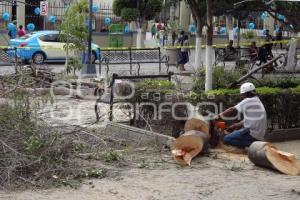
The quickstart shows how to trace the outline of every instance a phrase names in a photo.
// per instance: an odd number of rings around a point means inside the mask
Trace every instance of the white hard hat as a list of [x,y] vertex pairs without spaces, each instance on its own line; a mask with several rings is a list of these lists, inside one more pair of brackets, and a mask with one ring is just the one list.
[[255,88],[254,84],[253,84],[249,82],[242,84],[242,86],[240,88],[240,93],[243,94],[248,92],[256,90],[255,89]]

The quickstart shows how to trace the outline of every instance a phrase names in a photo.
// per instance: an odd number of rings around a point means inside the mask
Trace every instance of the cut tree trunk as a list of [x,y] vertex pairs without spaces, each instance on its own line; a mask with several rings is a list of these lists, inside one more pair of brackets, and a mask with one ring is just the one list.
[[205,146],[207,146],[207,144],[210,138],[208,124],[204,121],[200,119],[194,118],[192,118],[186,122],[184,129],[185,133],[175,140],[175,141],[172,146],[172,153],[175,160],[175,161],[181,165],[190,165],[193,158],[203,151]]
[[295,156],[296,155],[290,154],[292,153],[284,152],[279,150],[274,146],[270,143],[264,142],[254,142],[250,147],[248,153],[249,159],[256,165],[276,170],[281,172],[282,173],[290,175],[298,175],[299,173],[299,164]]
[[207,124],[204,120],[196,118],[193,118],[187,121],[186,122],[184,127],[184,131],[187,132],[193,130],[200,131],[206,133],[208,136],[209,134],[209,129],[208,122]]
[[172,153],[175,160],[175,161],[181,165],[188,165],[190,166],[192,159],[200,153],[201,153],[204,148],[205,144],[208,142],[209,138],[207,134],[203,132],[199,131],[192,130],[185,133],[175,140],[175,141],[172,146]]

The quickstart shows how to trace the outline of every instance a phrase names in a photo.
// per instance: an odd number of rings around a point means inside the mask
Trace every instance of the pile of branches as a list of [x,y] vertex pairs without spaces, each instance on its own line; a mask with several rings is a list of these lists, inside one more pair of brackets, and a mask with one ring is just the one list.
[[45,87],[50,87],[52,82],[56,79],[55,78],[56,74],[49,69],[50,68],[45,65],[40,66],[42,65],[30,64],[32,65],[18,66],[16,68],[16,73],[13,75],[10,76],[20,76],[29,78],[30,77],[32,85],[33,83],[35,87],[40,87],[38,88]]
[[80,177],[83,169],[76,160],[76,156],[79,152],[88,151],[93,147],[98,146],[104,143],[100,139],[89,133],[84,131],[79,127],[72,128],[68,127],[53,127],[44,122],[41,118],[39,114],[42,107],[47,100],[28,94],[24,89],[35,83],[31,76],[15,74],[16,76],[0,77],[0,109],[0,189],[8,189],[29,187],[46,187],[55,184],[61,185],[67,180],[72,180],[75,178]]
[[38,115],[38,110],[41,106],[40,100],[27,94],[23,89],[24,85],[28,87],[25,75],[1,79],[1,97],[6,99],[0,103],[0,186],[5,188],[31,185],[36,186],[42,186],[44,183],[54,181],[60,177],[67,177],[76,174],[76,166],[67,160],[71,157],[73,149],[73,141],[70,137],[66,137],[58,130],[53,129],[41,120]]

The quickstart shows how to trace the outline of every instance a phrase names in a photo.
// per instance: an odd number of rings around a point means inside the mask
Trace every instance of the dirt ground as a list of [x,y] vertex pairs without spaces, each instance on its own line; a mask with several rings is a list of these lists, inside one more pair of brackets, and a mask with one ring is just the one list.
[[[94,162],[93,165],[97,168],[106,168],[109,172],[106,178],[98,179],[86,179],[82,185],[77,189],[73,189],[69,187],[54,188],[46,190],[35,189],[17,192],[5,191],[0,191],[0,199],[7,200],[112,200],[116,199],[127,200],[173,200],[182,199],[195,200],[202,199],[221,200],[249,199],[253,200],[270,199],[274,199],[283,200],[288,199],[295,200],[300,199],[300,176],[289,176],[273,171],[254,166],[245,156],[234,156],[229,159],[223,154],[212,153],[198,157],[193,160],[191,167],[184,167],[178,166],[173,160],[168,149],[160,150],[148,146],[132,150],[125,150],[123,161],[108,164],[104,164],[99,161],[82,161],[83,166],[87,162]],[[100,128],[104,126],[104,122],[99,125],[90,125],[95,121],[94,110],[94,101],[90,101],[74,99],[61,99],[52,107],[51,105],[44,110],[44,117],[53,124],[58,125],[62,124],[83,125],[88,125],[94,128]],[[278,148],[296,154],[300,159],[300,141],[293,141],[275,144]],[[47,112],[51,108],[55,113],[51,115]]]

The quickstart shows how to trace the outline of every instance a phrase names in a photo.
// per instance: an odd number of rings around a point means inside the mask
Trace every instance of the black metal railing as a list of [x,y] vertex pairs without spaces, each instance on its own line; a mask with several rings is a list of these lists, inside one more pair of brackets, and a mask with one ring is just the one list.
[[102,69],[102,65],[106,65],[106,73],[107,75],[112,65],[118,65],[122,64],[122,65],[126,64],[129,65],[130,69],[129,70],[131,75],[133,70],[133,65],[138,65],[137,74],[140,74],[140,64],[147,64],[154,63],[158,64],[158,70],[160,74],[162,68],[162,64],[165,64],[167,69],[167,73],[169,70],[169,57],[164,55],[162,55],[161,50],[160,48],[123,48],[125,49],[119,48],[115,48],[117,49],[109,49],[101,50],[101,59],[99,69],[101,75]]

